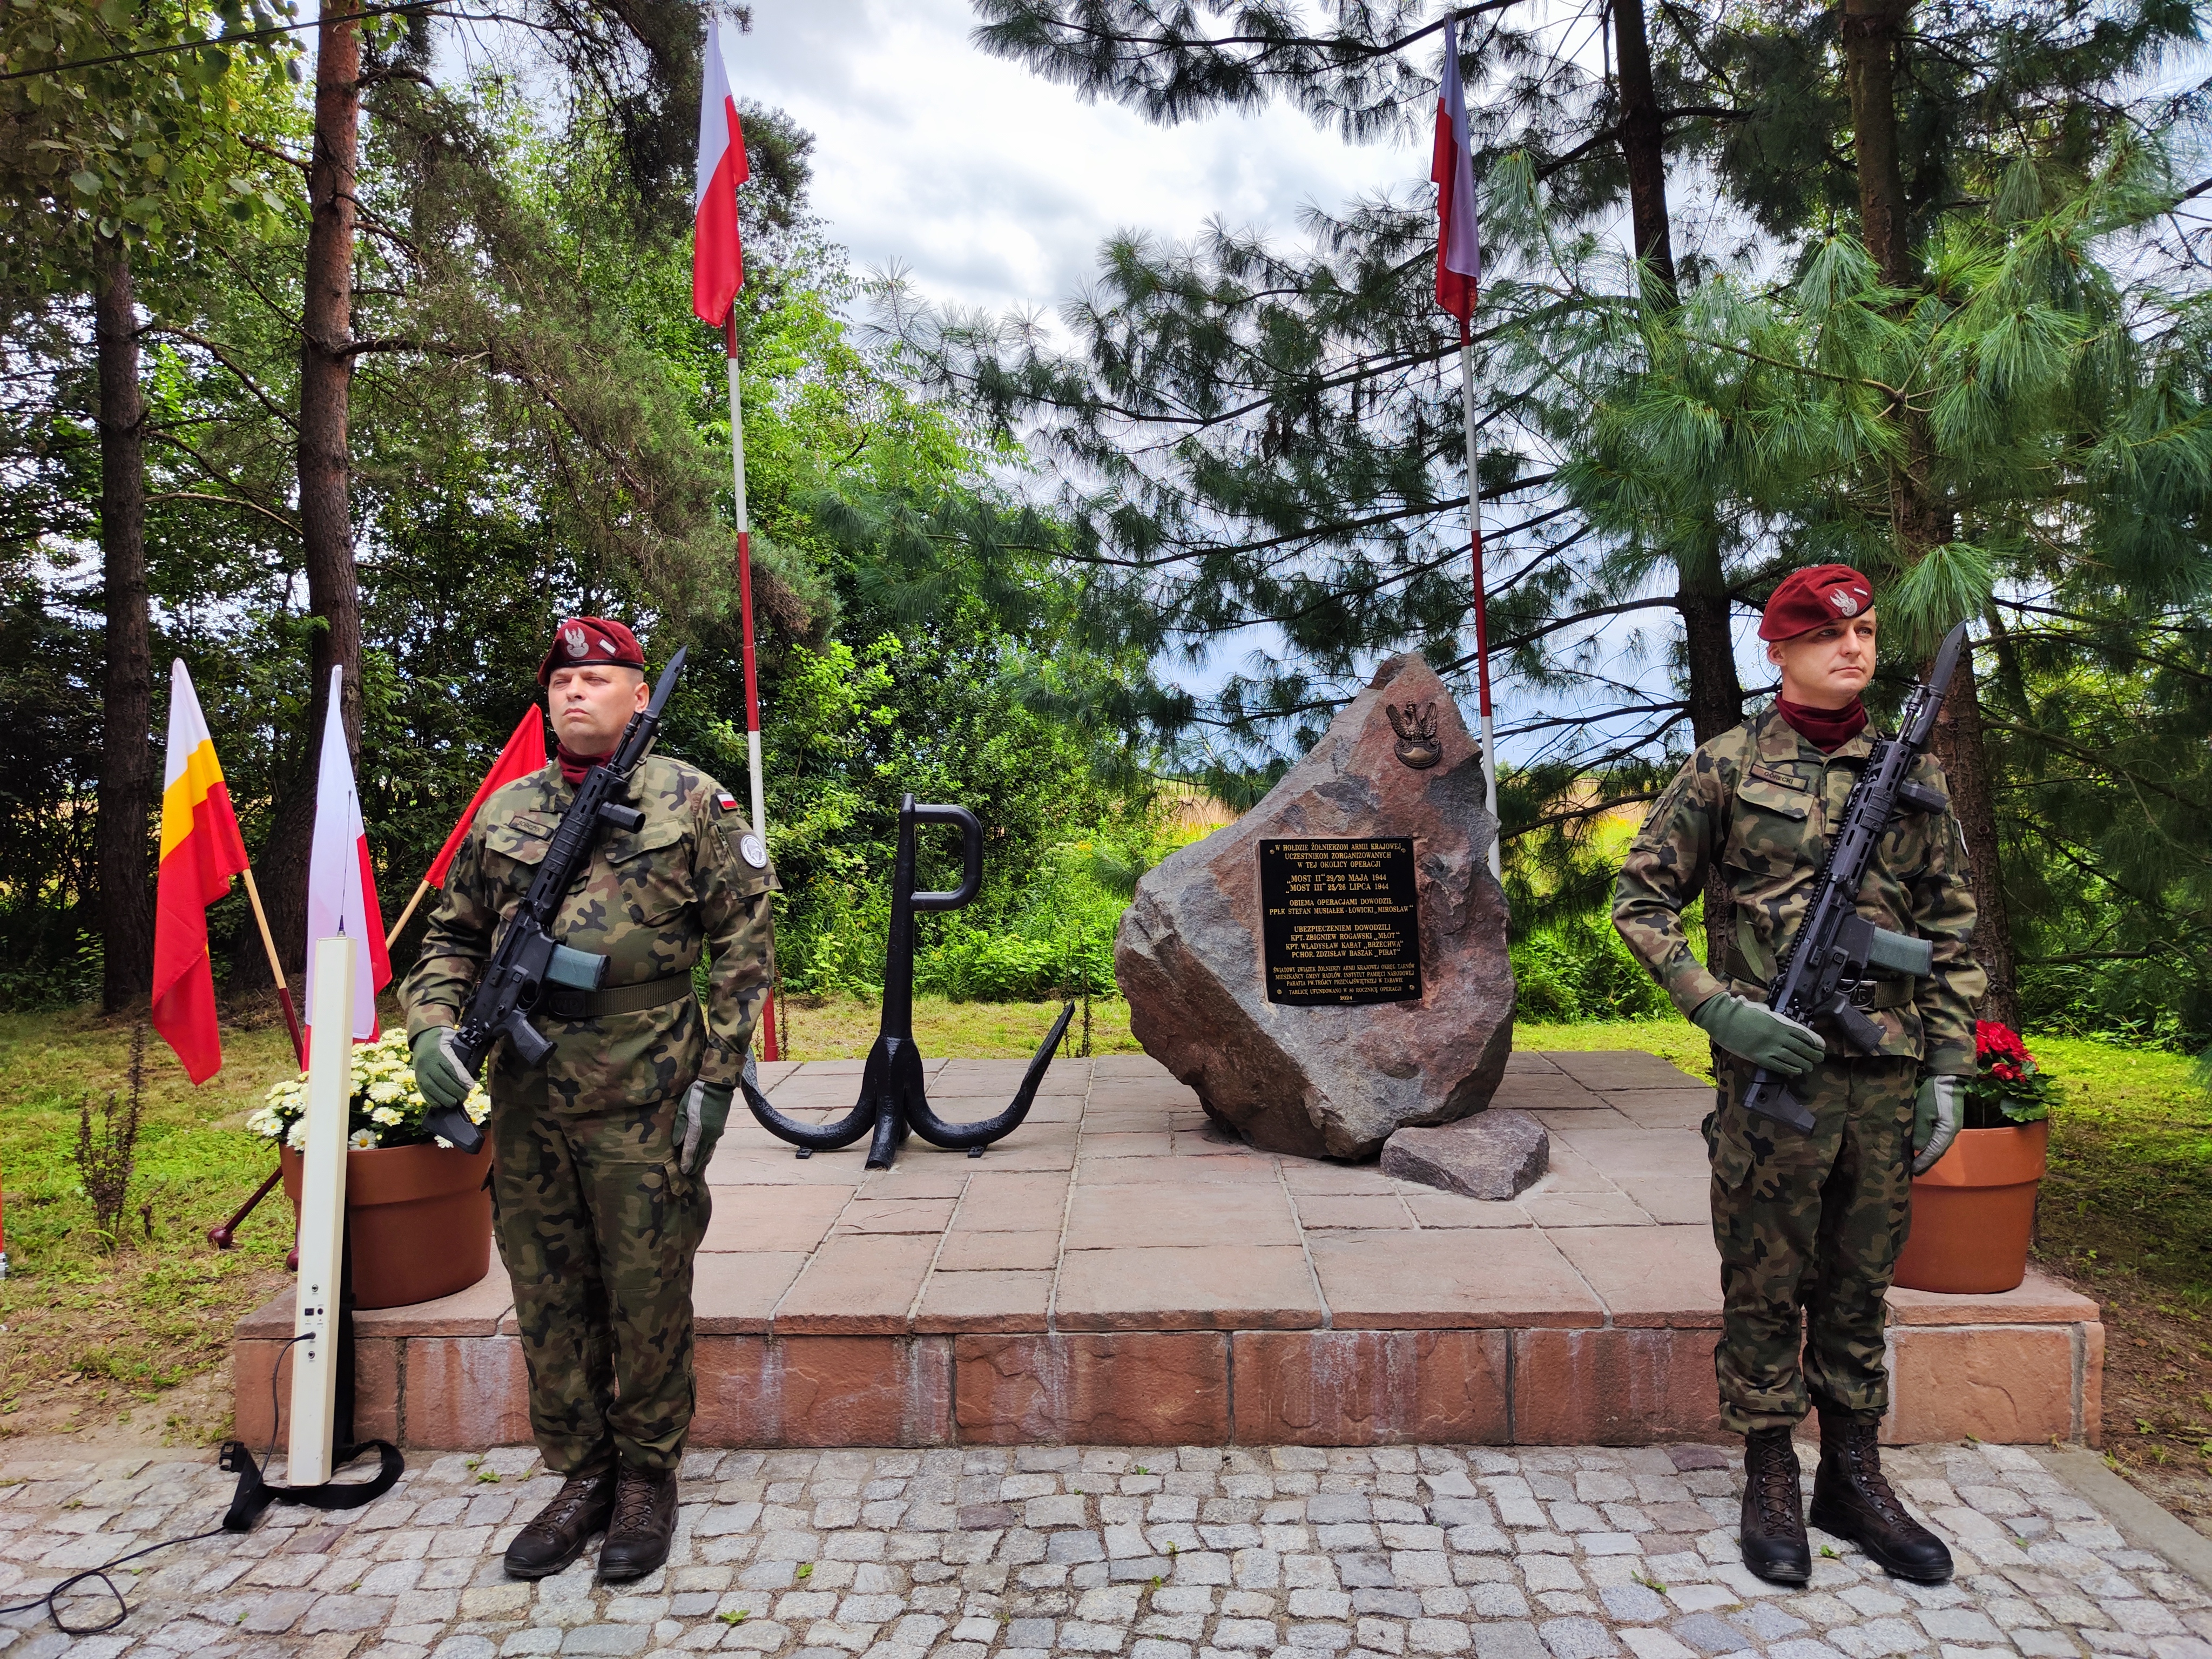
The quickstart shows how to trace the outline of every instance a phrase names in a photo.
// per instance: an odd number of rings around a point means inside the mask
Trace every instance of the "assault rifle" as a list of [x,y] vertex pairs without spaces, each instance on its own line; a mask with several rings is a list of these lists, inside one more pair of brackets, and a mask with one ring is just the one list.
[[[554,1049],[527,1018],[539,1005],[549,985],[587,991],[599,988],[608,967],[605,956],[571,950],[555,940],[550,930],[576,873],[586,864],[602,827],[635,833],[644,825],[643,812],[623,803],[630,778],[653,745],[662,713],[686,658],[686,649],[679,647],[659,678],[647,709],[633,715],[612,755],[590,768],[554,834],[534,878],[501,937],[461,1021],[441,1037],[447,1056],[470,1077],[476,1077],[494,1044],[505,1036],[526,1065],[542,1065]],[[483,1133],[459,1107],[427,1113],[424,1127],[467,1154],[482,1146]]]
[[[1933,969],[1933,944],[1882,929],[1856,913],[1857,890],[1899,804],[1917,811],[1939,811],[1948,804],[1942,793],[1907,781],[1907,774],[1931,741],[1935,723],[1965,642],[1967,624],[1961,622],[1945,637],[1928,678],[1916,685],[1905,703],[1896,738],[1876,741],[1864,770],[1852,790],[1815,882],[1808,917],[1781,960],[1768,988],[1768,1006],[1802,1026],[1826,1015],[1860,1053],[1877,1052],[1883,1033],[1863,1009],[1871,1007],[1875,969],[1925,978]],[[1743,1100],[1744,1109],[1808,1133],[1815,1118],[1783,1080],[1759,1066]]]

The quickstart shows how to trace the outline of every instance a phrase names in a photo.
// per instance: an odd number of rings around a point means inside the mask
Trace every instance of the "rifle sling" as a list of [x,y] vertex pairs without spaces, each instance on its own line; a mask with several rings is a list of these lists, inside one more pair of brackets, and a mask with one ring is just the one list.
[[692,977],[688,971],[630,985],[590,991],[548,987],[538,1012],[564,1020],[583,1020],[642,1012],[678,1001],[692,994]]

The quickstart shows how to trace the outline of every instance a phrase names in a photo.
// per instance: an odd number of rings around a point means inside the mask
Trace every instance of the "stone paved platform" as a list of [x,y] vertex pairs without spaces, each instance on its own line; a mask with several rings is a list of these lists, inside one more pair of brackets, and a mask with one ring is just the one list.
[[[1054,1062],[1029,1121],[979,1159],[910,1141],[893,1170],[866,1172],[863,1146],[802,1159],[740,1113],[710,1166],[714,1214],[697,1267],[699,1443],[724,1446],[1066,1443],[1621,1444],[1717,1435],[1711,1352],[1720,1309],[1700,1122],[1711,1089],[1646,1052],[1516,1054],[1496,1103],[1533,1111],[1553,1135],[1552,1171],[1516,1200],[1486,1203],[1388,1178],[1376,1170],[1257,1152],[1210,1126],[1193,1094],[1144,1055]],[[2037,1278],[2000,1297],[1892,1296],[1893,1441],[2095,1439],[2104,1335],[2095,1304]],[[503,1268],[444,1301],[361,1316],[360,1419],[363,1431],[419,1446],[474,1448],[527,1440],[521,1356]],[[269,1370],[293,1324],[289,1291],[239,1326],[235,1370],[239,1430],[251,1440],[269,1432]],[[932,1101],[946,1118],[976,1119],[1004,1109],[1023,1063],[954,1060],[930,1066]],[[849,1109],[861,1066],[851,1060],[763,1067],[770,1097],[787,1113],[821,1119]]]
[[[507,1581],[497,1557],[520,1523],[558,1487],[526,1448],[417,1460],[392,1493],[356,1513],[272,1509],[256,1529],[163,1551],[121,1578],[133,1610],[117,1632],[71,1643],[35,1612],[0,1615],[5,1658],[494,1659],[494,1656],[637,1656],[725,1650],[776,1659],[1685,1659],[1734,1654],[1773,1659],[2212,1659],[2212,1597],[2158,1555],[2139,1548],[2024,1449],[1954,1444],[1893,1450],[1887,1463],[1906,1502],[1953,1547],[1960,1576],[1942,1589],[1907,1586],[1820,1534],[1811,1585],[1786,1594],[1747,1575],[1734,1540],[1740,1485],[1733,1457],[1708,1444],[1627,1449],[1060,1448],[698,1452],[687,1458],[671,1565],[633,1586],[595,1585],[589,1561],[537,1585]],[[231,1487],[207,1454],[142,1453],[103,1462],[40,1462],[0,1448],[0,1604],[34,1596],[67,1574],[164,1536],[211,1528]]]

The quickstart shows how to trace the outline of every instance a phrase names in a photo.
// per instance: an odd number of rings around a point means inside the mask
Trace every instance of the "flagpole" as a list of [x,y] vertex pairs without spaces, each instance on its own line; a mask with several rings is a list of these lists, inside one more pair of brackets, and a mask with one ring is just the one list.
[[297,1013],[258,893],[249,866],[242,871],[245,889],[255,918],[301,1070],[306,1067],[305,1043]]
[[[731,421],[746,722],[751,825],[766,847],[767,836],[753,613],[750,587],[750,535],[742,433],[740,365],[735,329],[734,298],[725,323],[726,376]],[[763,1058],[773,1061],[781,1058],[775,1024],[775,989],[772,984],[764,994],[761,1022]]]
[[429,879],[426,877],[418,882],[418,885],[399,917],[388,933],[386,943],[388,952],[396,946],[397,941],[422,900],[430,890]]
[[1493,822],[1493,837],[1487,854],[1492,878],[1503,878],[1498,820],[1498,800],[1493,713],[1486,631],[1486,612],[1479,488],[1475,386],[1470,326],[1464,319],[1460,323],[1462,371],[1474,623],[1478,671],[1480,731],[1485,781],[1486,806]]

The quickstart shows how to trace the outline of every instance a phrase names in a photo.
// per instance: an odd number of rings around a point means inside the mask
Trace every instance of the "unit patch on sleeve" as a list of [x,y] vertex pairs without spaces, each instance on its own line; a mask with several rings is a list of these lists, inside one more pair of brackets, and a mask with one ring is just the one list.
[[737,811],[738,804],[734,795],[726,789],[717,791],[715,797],[717,805],[723,812],[733,812]]
[[769,860],[764,843],[757,834],[749,833],[741,839],[738,850],[742,858],[756,869],[766,868]]

